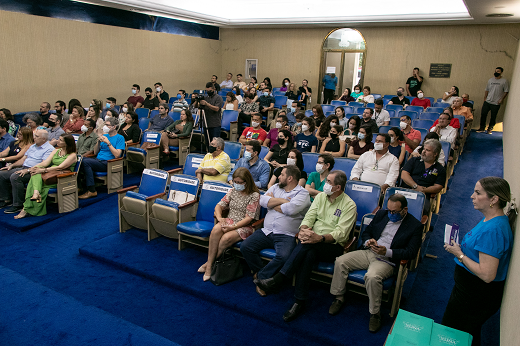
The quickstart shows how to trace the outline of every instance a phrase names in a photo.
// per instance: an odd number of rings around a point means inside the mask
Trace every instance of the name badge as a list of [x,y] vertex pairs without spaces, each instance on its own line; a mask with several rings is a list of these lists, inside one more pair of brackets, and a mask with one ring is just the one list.
[[342,211],[340,209],[336,209],[335,214],[334,212],[334,216],[340,217]]

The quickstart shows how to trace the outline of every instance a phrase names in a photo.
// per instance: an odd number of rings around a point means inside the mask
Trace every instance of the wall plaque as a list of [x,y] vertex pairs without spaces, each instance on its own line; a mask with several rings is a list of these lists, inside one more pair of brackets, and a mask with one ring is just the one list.
[[429,77],[432,78],[450,78],[451,70],[451,64],[433,63],[430,64],[430,68]]

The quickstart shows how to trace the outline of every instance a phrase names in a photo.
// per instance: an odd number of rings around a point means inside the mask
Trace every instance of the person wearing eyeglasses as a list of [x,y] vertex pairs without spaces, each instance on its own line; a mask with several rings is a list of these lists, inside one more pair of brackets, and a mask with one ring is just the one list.
[[354,167],[352,169],[350,179],[368,182],[375,183],[381,186],[383,195],[388,187],[394,186],[399,174],[399,161],[394,155],[390,153],[388,149],[391,139],[388,134],[378,134],[376,141],[374,144],[374,150],[366,152],[360,156]]
[[369,322],[369,332],[377,332],[381,326],[381,316],[380,309],[383,287],[382,282],[387,278],[393,275],[394,269],[402,260],[409,260],[416,257],[422,241],[422,223],[408,212],[407,200],[402,194],[394,194],[388,200],[387,209],[382,209],[378,211],[371,222],[361,236],[364,245],[362,249],[348,253],[336,258],[330,292],[335,298],[329,310],[329,314],[336,315],[340,312],[345,303],[346,284],[350,271],[359,270],[367,270],[365,277],[365,285],[369,299],[369,311],[371,315]]
[[449,125],[451,120],[450,114],[447,112],[445,112],[440,115],[438,120],[438,124],[430,129],[430,132],[436,132],[439,136],[441,141],[449,142],[453,146],[457,137],[458,130],[453,127]]

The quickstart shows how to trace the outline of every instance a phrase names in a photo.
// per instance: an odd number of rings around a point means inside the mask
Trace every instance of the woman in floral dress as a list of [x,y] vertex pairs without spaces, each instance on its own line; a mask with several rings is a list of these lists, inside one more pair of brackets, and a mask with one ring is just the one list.
[[[204,273],[203,280],[207,282],[210,278],[212,265],[216,259],[221,256],[224,250],[241,240],[245,239],[255,231],[251,225],[254,220],[258,220],[260,211],[259,201],[260,197],[259,191],[248,169],[244,167],[239,167],[233,174],[233,188],[222,199],[216,206],[215,211],[215,217],[218,222],[213,228],[209,241],[208,259],[206,263],[201,266],[198,271]],[[223,210],[230,210],[227,217],[222,216]]]

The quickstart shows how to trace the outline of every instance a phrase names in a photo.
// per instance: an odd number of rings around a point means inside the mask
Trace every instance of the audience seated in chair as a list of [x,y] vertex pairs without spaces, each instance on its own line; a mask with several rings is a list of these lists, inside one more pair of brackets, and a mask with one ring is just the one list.
[[374,109],[368,108],[366,108],[363,112],[362,117],[361,126],[367,127],[368,125],[371,129],[372,133],[377,133],[379,132],[379,128],[377,124],[376,120],[373,119]]
[[93,106],[90,106],[88,111],[86,115],[86,119],[84,124],[85,126],[86,120],[91,119],[95,121],[95,131],[97,135],[102,135],[103,133],[104,120],[100,117],[100,109],[95,105],[91,105]]
[[47,130],[49,134],[48,139],[49,143],[53,146],[56,147],[57,144],[61,135],[65,133],[65,131],[60,127],[62,118],[61,114],[50,114],[50,115],[47,121],[48,126]]
[[124,137],[126,144],[139,143],[141,135],[141,130],[138,125],[139,121],[138,116],[134,111],[128,111],[126,114],[124,123],[120,125],[120,129],[119,127],[118,133]]
[[410,105],[410,101],[404,94],[405,91],[403,87],[399,87],[397,90],[396,96],[392,98],[391,99],[388,104],[389,105],[393,105],[391,104],[397,105],[401,105],[405,109],[407,105]]
[[[259,112],[259,107],[258,103],[254,102],[254,99],[258,96],[250,92],[244,93],[244,100],[246,101],[241,103],[239,109],[238,125],[238,129],[241,131],[243,127],[242,126],[243,123],[248,123],[252,125],[252,120],[253,116]],[[256,120],[257,124],[258,122],[257,128],[259,128],[262,123],[262,118],[260,114],[260,121]],[[254,139],[256,138],[251,138]]]
[[343,131],[343,127],[340,125],[335,125],[330,128],[328,139],[327,137],[323,142],[320,150],[320,154],[329,154],[335,157],[343,157],[345,153],[345,146],[346,146],[345,142],[339,138],[340,135]]
[[[253,114],[250,118],[251,122],[251,126],[244,129],[239,139],[240,144],[244,144],[251,140],[257,140],[262,146],[267,136],[267,132],[263,129],[261,127],[262,122],[262,118],[260,114]],[[246,98],[247,101],[247,95]]]
[[[260,196],[259,191],[253,180],[252,176],[246,168],[242,167],[234,171],[233,178],[233,187],[215,207],[215,217],[218,223],[214,227],[211,233],[209,241],[208,259],[206,263],[201,266],[198,271],[204,273],[203,280],[205,281],[209,280],[214,261],[221,256],[224,251],[235,243],[248,237],[255,231],[251,224],[254,220],[258,220],[260,212],[260,206],[259,202]],[[229,210],[227,217],[223,217],[223,210]]]
[[267,118],[268,116],[268,112],[274,110],[275,100],[275,99],[271,94],[272,89],[269,85],[263,88],[265,89],[259,89],[264,93],[258,98],[257,102],[259,106],[259,111],[263,118]]
[[31,129],[27,127],[24,127],[19,130],[15,141],[12,141],[7,148],[0,152],[0,168],[9,165],[23,157],[31,145],[34,144],[33,133]]
[[173,119],[168,115],[169,107],[168,103],[163,103],[159,105],[159,114],[156,115],[151,119],[147,130],[161,132],[163,132],[166,128],[174,123]]
[[228,183],[232,185],[232,178],[235,171],[241,167],[248,169],[252,176],[254,182],[256,186],[260,189],[266,189],[269,181],[270,169],[269,164],[265,161],[259,158],[261,150],[261,144],[255,140],[251,140],[247,142],[246,141],[243,157],[239,159],[235,166],[233,170],[228,177]]
[[[429,132],[425,137],[423,143],[416,148],[412,153],[411,156],[414,157],[421,157],[422,149],[424,142],[428,140],[429,139],[434,139],[438,141],[439,141],[439,135],[435,132]],[[442,148],[441,149],[437,162],[440,163],[444,167],[446,163],[445,158],[445,154]]]
[[159,102],[158,98],[155,97],[153,91],[149,86],[145,90],[145,94],[146,98],[144,99],[143,106],[144,108],[148,108],[150,110],[157,110],[159,106],[160,102]]
[[3,119],[7,121],[9,126],[8,132],[13,136],[15,135],[17,126],[14,122],[14,117],[9,109],[3,108],[1,109],[0,110],[0,119]]
[[9,125],[7,121],[3,119],[0,119],[0,152],[2,152],[7,149],[8,149],[11,143],[15,141],[15,138],[9,134]]
[[322,106],[318,104],[318,105],[313,106],[312,110],[313,114],[313,118],[315,123],[315,126],[319,128],[323,122],[326,118],[323,112]]
[[82,107],[78,106],[74,106],[68,122],[63,126],[63,130],[68,134],[81,134],[81,128],[84,123],[84,110]]
[[379,184],[382,189],[383,194],[389,186],[394,186],[399,174],[399,162],[397,158],[388,151],[388,149],[390,142],[390,136],[387,134],[378,134],[374,146],[374,150],[367,152],[360,156],[352,170],[350,180],[359,180]]
[[408,115],[404,115],[400,117],[400,128],[402,131],[404,136],[405,148],[409,153],[412,153],[421,141],[421,134],[419,130],[414,130],[411,126],[412,120]]
[[473,117],[472,110],[470,107],[463,106],[463,98],[461,97],[456,97],[453,102],[451,107],[453,112],[453,115],[461,115],[465,117],[465,128],[473,121]]
[[239,102],[234,93],[233,92],[229,92],[226,94],[226,98],[224,104],[222,108],[225,110],[233,110],[238,111],[239,109]]
[[431,106],[431,103],[429,99],[424,98],[424,93],[422,90],[418,90],[417,93],[417,97],[412,100],[411,105],[414,106],[420,106],[426,109]]
[[309,193],[312,201],[319,193],[323,192],[323,188],[326,183],[328,174],[332,171],[334,167],[335,161],[333,156],[329,154],[320,154],[316,166],[316,171],[309,174],[308,178],[306,182],[305,188]]
[[31,175],[29,169],[43,162],[51,154],[54,148],[47,140],[48,134],[47,130],[39,129],[33,134],[34,140],[34,144],[29,147],[23,156],[11,165],[0,170],[0,208],[8,206],[12,204],[11,208],[4,211],[4,213],[17,213],[23,209],[23,205],[25,192],[25,184],[29,182]]
[[125,102],[122,106],[120,112],[118,116],[119,125],[121,126],[125,124],[126,120],[126,116],[128,113],[129,112],[134,112],[134,108],[132,104],[129,102]]
[[191,113],[188,109],[182,109],[180,113],[180,119],[176,121],[167,127],[165,129],[161,136],[161,148],[164,154],[168,155],[170,146],[179,147],[179,137],[190,137],[194,126],[194,120]]
[[352,136],[357,137],[360,129],[361,127],[361,119],[358,115],[354,115],[349,118],[348,125],[344,130],[343,135],[348,136]]
[[398,159],[400,167],[404,163],[406,152],[404,140],[404,136],[401,130],[397,127],[393,127],[387,132],[391,140],[388,148],[390,153],[394,155]]
[[63,133],[59,138],[54,151],[42,162],[34,166],[29,169],[30,176],[25,195],[25,201],[23,204],[23,208],[19,214],[13,218],[19,219],[28,215],[35,216],[42,216],[47,214],[46,209],[46,201],[49,189],[56,186],[56,184],[46,185],[42,178],[42,174],[53,171],[60,171],[69,169],[73,171],[77,161],[75,140],[72,135]]
[[355,102],[356,100],[357,99],[351,96],[352,92],[350,88],[345,88],[344,92],[340,95],[339,100],[342,101],[346,101],[347,103],[351,102]]
[[78,154],[83,156],[88,155],[94,155],[94,149],[98,142],[98,136],[95,130],[96,122],[92,118],[86,120],[83,125],[81,129],[82,133],[79,137],[76,144],[77,152]]
[[[269,153],[265,156],[264,160],[271,164],[271,166],[275,169],[282,166],[286,164],[289,152],[293,147],[293,141],[291,132],[288,130],[282,130],[278,131],[276,128],[277,132],[277,140],[275,145],[271,147]],[[266,138],[266,143],[268,140]]]
[[334,126],[338,125],[339,123],[339,118],[335,115],[330,115],[324,120],[318,128],[316,132],[316,138],[321,142],[328,138],[330,133],[330,129]]
[[34,135],[36,131],[42,124],[42,120],[38,113],[29,113],[24,115],[22,120],[27,126],[28,127],[32,129],[33,133]]
[[131,89],[132,96],[129,96],[127,100],[133,107],[134,109],[143,107],[144,99],[140,94],[140,86],[137,84],[133,84],[132,88]]
[[274,170],[273,174],[270,179],[268,186],[270,188],[279,182],[279,177],[281,173],[283,168],[288,165],[295,165],[300,171],[300,178],[298,182],[300,186],[304,187],[307,180],[307,174],[304,170],[304,163],[302,155],[297,149],[290,149],[287,159],[287,164],[280,165]]
[[[296,244],[295,237],[302,220],[311,205],[308,192],[298,184],[300,177],[300,171],[295,165],[289,165],[283,168],[279,178],[279,183],[271,187],[266,194],[260,197],[260,205],[268,210],[263,223],[263,228],[255,232],[242,243],[240,250],[254,275],[254,279],[267,279],[273,277],[284,264],[291,254]],[[275,249],[276,255],[265,267],[259,252],[265,249]],[[262,296],[267,294],[257,286],[255,291]]]
[[304,117],[301,123],[301,133],[297,134],[295,140],[295,148],[302,152],[309,152],[316,153],[319,145],[319,141],[314,134],[315,128],[315,123],[313,117]]
[[297,114],[298,110],[298,103],[297,101],[293,101],[288,109],[287,108],[288,112],[286,115],[288,120],[288,124],[291,129],[296,123],[296,119],[295,115]]
[[302,313],[305,307],[305,303],[308,298],[312,270],[317,261],[327,261],[332,262],[344,253],[344,247],[356,222],[356,205],[348,195],[344,193],[347,177],[343,171],[334,170],[328,175],[326,184],[323,193],[318,194],[304,218],[299,228],[298,239],[300,240],[280,271],[271,278],[265,279],[256,279],[254,283],[267,294],[276,292],[285,281],[290,281],[296,273],[295,296],[295,302],[290,309],[286,311],[283,317],[286,322],[292,321]]
[[201,181],[217,181],[226,182],[230,171],[231,171],[231,165],[229,156],[224,151],[225,141],[219,137],[214,137],[209,146],[209,152],[204,157],[199,167],[196,171],[196,177]]
[[50,112],[51,105],[47,102],[43,102],[40,106],[40,110],[38,114],[41,117],[42,121],[42,126],[47,127],[48,127],[48,122],[47,122],[51,113]]
[[[445,185],[446,181],[446,170],[438,161],[442,147],[441,143],[437,140],[433,139],[429,139],[424,142],[420,157],[411,157],[404,166],[401,174],[402,182],[402,187],[409,188],[422,192],[426,195],[434,195],[441,192]],[[425,202],[424,209],[427,213],[430,209],[429,197]]]
[[94,154],[98,157],[85,157],[80,169],[84,174],[86,181],[86,186],[84,186],[88,191],[77,197],[81,199],[85,199],[97,196],[95,185],[94,172],[107,172],[107,161],[112,159],[121,157],[122,154],[125,149],[125,138],[117,133],[118,127],[118,118],[110,117],[105,120],[105,124],[103,128],[105,134],[99,137],[94,149]]
[[189,109],[189,105],[187,101],[185,99],[186,95],[186,91],[181,89],[182,90],[179,90],[177,94],[177,98],[173,103],[172,107],[174,112],[180,112],[183,110],[187,110]]
[[374,96],[370,94],[371,91],[369,86],[364,86],[363,89],[363,95],[361,95],[357,98],[357,102],[361,102],[365,104],[365,105],[368,103],[374,103]]
[[308,104],[312,94],[312,89],[308,86],[308,82],[305,78],[302,82],[302,86],[298,88],[298,100],[301,106],[306,107]]
[[351,159],[359,159],[361,155],[374,149],[374,143],[372,143],[373,134],[370,126],[363,126],[359,128],[356,140],[352,141],[350,147],[349,145],[348,153],[347,157]]
[[276,145],[278,144],[278,140],[279,134],[280,131],[287,130],[291,127],[288,126],[288,120],[286,116],[284,111],[280,111],[280,114],[277,115],[276,120],[275,127],[270,129],[263,144],[271,149]]
[[448,92],[444,92],[442,96],[442,102],[452,104],[454,99],[459,96],[459,88],[456,86],[452,86]]
[[382,99],[378,98],[380,99],[375,100],[374,103],[374,112],[371,119],[375,120],[378,127],[383,126],[388,126],[390,122],[390,115],[388,111],[384,109],[383,108],[384,104]]
[[389,198],[387,210],[379,210],[370,224],[361,236],[365,248],[347,253],[335,259],[335,267],[330,292],[336,297],[329,310],[330,315],[336,315],[344,304],[344,298],[349,271],[360,270],[367,270],[364,279],[369,301],[369,311],[371,315],[369,323],[369,332],[377,332],[381,326],[381,320],[380,307],[383,288],[382,281],[393,275],[395,265],[399,266],[400,260],[411,260],[416,256],[421,244],[423,225],[412,215],[407,212],[407,200],[403,195],[395,194]]
[[434,132],[438,134],[441,141],[445,141],[450,143],[453,148],[454,145],[457,138],[458,133],[457,129],[449,125],[450,121],[451,121],[451,117],[449,112],[446,111],[440,115],[439,118],[438,124],[434,126],[430,129],[430,132]]

